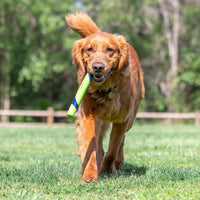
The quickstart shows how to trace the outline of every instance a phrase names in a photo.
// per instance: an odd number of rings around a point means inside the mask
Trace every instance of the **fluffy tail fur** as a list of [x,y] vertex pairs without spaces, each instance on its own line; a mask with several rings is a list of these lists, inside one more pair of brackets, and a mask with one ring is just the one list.
[[101,32],[101,31],[96,25],[93,21],[87,14],[83,13],[78,13],[74,14],[70,14],[65,17],[66,20],[69,26],[83,38],[84,38],[95,33]]

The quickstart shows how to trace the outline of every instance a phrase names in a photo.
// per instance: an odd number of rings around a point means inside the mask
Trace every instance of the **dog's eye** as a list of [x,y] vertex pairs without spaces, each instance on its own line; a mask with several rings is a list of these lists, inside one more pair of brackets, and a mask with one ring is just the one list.
[[115,51],[111,48],[107,48],[107,52],[112,52]]
[[92,52],[93,50],[93,48],[91,47],[87,49],[87,51]]

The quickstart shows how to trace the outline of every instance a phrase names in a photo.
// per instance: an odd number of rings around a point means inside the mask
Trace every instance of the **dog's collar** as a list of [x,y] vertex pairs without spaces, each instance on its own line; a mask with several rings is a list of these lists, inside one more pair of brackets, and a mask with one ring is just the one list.
[[107,94],[109,99],[113,99],[115,96],[117,90],[117,86],[115,86],[106,90],[102,89],[97,90],[98,93],[103,93]]

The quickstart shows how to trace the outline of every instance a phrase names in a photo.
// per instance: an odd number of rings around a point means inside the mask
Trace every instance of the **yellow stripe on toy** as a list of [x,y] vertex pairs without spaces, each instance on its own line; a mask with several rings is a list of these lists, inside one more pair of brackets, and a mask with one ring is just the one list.
[[83,97],[92,79],[92,77],[90,73],[87,73],[84,78],[79,88],[78,89],[78,90],[72,103],[70,106],[70,107],[67,113],[67,116],[72,117],[74,116]]

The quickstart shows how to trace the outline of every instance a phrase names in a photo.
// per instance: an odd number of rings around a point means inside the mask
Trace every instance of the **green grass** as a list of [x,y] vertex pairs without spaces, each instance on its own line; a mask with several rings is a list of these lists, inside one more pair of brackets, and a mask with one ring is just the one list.
[[[0,199],[102,199],[165,199],[200,199],[200,128],[189,125],[166,126],[156,125],[135,125],[126,135],[125,148],[124,152],[125,156],[125,162],[122,171],[118,172],[115,171],[112,175],[101,175],[97,184],[85,183],[81,183],[80,162],[80,158],[75,155],[77,148],[77,144],[75,140],[75,127],[72,125],[64,127],[46,127],[24,128],[0,128]],[[105,141],[105,148],[107,149],[109,134]]]

